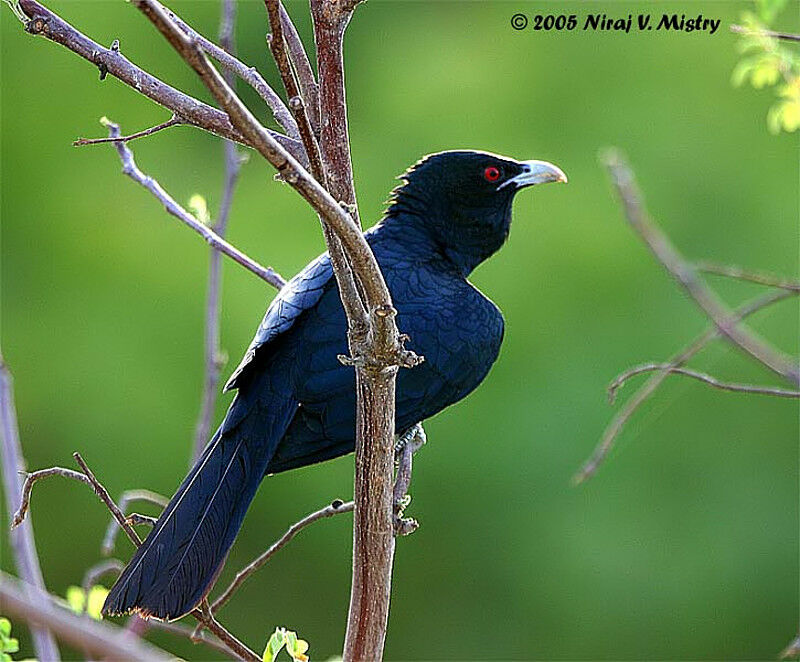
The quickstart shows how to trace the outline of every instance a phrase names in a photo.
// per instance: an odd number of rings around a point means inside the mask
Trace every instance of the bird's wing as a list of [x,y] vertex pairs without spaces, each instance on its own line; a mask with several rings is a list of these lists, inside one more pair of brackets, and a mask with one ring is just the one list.
[[268,308],[261,323],[242,360],[225,385],[225,391],[237,388],[251,371],[256,357],[265,355],[273,341],[292,327],[301,314],[315,306],[324,294],[334,283],[329,255],[325,253],[312,262],[284,286]]

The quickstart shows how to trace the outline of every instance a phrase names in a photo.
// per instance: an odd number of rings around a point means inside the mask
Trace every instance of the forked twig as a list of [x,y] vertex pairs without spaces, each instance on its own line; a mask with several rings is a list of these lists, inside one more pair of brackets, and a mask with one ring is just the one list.
[[112,142],[128,142],[142,137],[146,137],[167,128],[186,123],[174,115],[171,119],[149,128],[126,136],[97,138],[91,139],[79,138],[73,142],[73,146],[79,146],[101,144]]
[[[613,447],[617,437],[628,421],[638,409],[657,389],[670,374],[667,369],[656,372],[631,396],[605,429],[601,439],[590,457],[573,477],[573,483],[581,483],[594,475]],[[682,366],[703,349],[710,342],[721,335],[717,328],[711,328],[671,358],[667,364],[672,368],[678,368]],[[764,308],[792,296],[797,293],[787,290],[775,290],[740,307],[734,314],[734,320],[743,319]]]
[[632,172],[619,152],[612,150],[605,154],[604,162],[610,174],[624,208],[628,222],[644,241],[656,258],[713,322],[719,331],[731,342],[759,362],[795,385],[800,385],[800,363],[771,345],[752,331],[734,320],[734,315],[697,276],[695,271],[676,249],[664,232],[660,230],[646,212]]
[[[285,283],[284,279],[270,267],[264,267],[223,239],[212,230],[179,205],[154,178],[146,175],[136,165],[132,151],[123,142],[113,142],[123,164],[123,173],[151,192],[164,206],[167,212],[174,216],[205,239],[207,243],[215,249],[223,253],[274,287],[281,288]],[[110,138],[114,138],[120,135],[119,125],[107,120]]]
[[781,388],[723,381],[708,374],[686,368],[676,367],[669,363],[647,363],[629,369],[617,376],[608,387],[608,397],[610,404],[614,403],[618,390],[630,379],[638,375],[653,372],[664,372],[686,376],[695,379],[715,388],[726,391],[768,395],[787,398],[800,398],[800,391],[789,390]]

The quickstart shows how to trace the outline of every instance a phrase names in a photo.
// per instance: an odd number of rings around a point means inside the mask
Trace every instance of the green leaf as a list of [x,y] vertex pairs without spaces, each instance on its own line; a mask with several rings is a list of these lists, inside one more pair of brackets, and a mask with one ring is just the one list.
[[284,646],[286,642],[284,629],[278,627],[271,636],[263,653],[262,658],[263,662],[274,662],[279,652]]
[[9,638],[3,642],[3,648],[4,652],[11,653],[15,653],[19,651],[19,646],[18,639],[14,638]]
[[210,225],[210,216],[206,200],[201,194],[195,194],[191,196],[188,204],[189,208],[198,220],[205,225]]
[[80,587],[72,585],[68,587],[66,593],[66,599],[69,606],[73,612],[80,614],[84,613],[84,607],[86,603],[86,595],[83,589]]
[[11,630],[11,623],[8,618],[0,617],[0,639],[6,638],[6,637],[10,636]]
[[101,610],[109,591],[104,586],[96,585],[91,588],[88,597],[86,607],[86,611],[90,617],[96,620],[102,620]]

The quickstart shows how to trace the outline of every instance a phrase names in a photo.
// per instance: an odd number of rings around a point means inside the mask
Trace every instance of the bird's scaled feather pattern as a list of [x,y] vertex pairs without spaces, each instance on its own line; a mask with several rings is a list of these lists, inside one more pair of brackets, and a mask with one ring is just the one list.
[[[355,428],[355,378],[353,369],[342,365],[336,356],[347,352],[347,325],[328,254],[324,254],[311,263],[282,289],[268,309],[246,353],[225,387],[238,391],[219,429],[111,590],[102,611],[107,614],[135,612],[161,619],[175,619],[192,610],[210,590],[263,476],[337,457],[353,451]],[[426,359],[420,366],[398,373],[396,396],[396,432],[401,433],[468,395],[484,379],[498,354],[503,335],[503,318],[498,308],[465,279],[472,268],[499,248],[508,234],[514,186],[501,190],[481,177],[488,163],[501,169],[507,180],[521,172],[518,162],[486,153],[465,151],[436,154],[422,161],[405,174],[382,221],[366,234],[398,310],[397,327],[411,337],[410,347]]]

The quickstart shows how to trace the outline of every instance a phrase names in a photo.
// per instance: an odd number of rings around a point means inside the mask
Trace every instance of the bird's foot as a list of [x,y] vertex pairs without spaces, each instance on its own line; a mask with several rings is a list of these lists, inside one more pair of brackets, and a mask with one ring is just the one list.
[[396,437],[395,449],[395,460],[398,462],[403,449],[409,446],[412,454],[427,442],[427,436],[421,423],[417,423],[403,434]]

